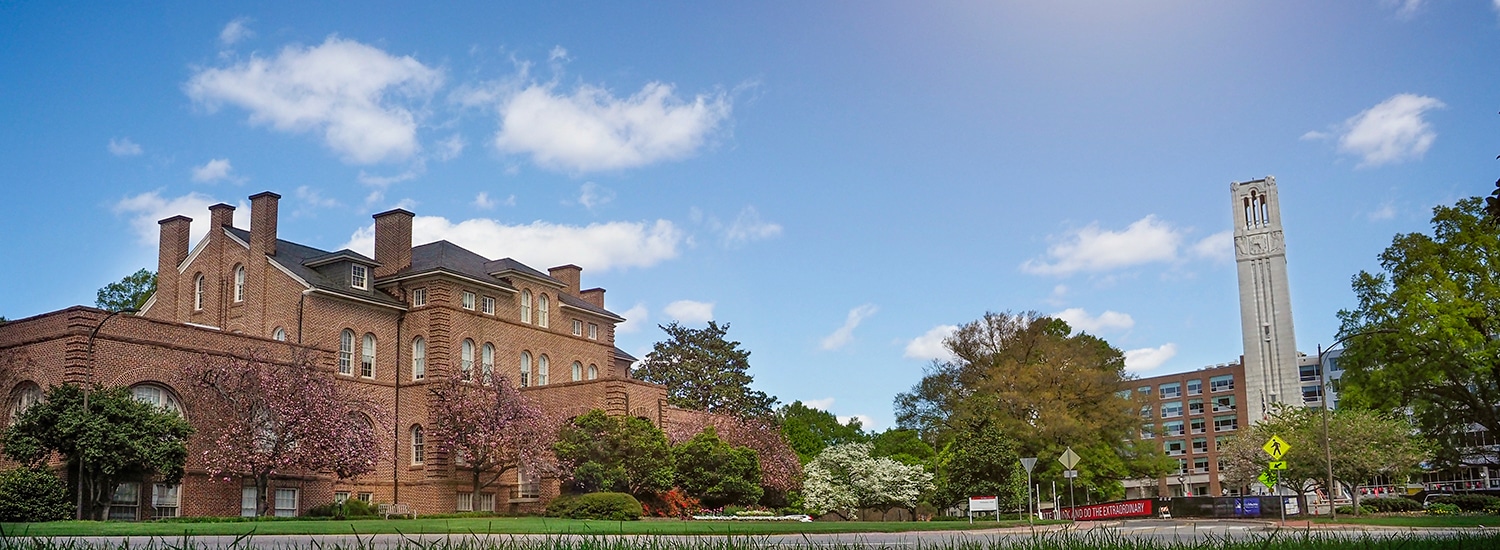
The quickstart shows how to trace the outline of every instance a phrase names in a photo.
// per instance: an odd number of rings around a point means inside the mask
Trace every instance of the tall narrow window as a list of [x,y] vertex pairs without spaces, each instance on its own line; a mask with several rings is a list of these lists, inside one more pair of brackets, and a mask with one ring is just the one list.
[[1269,224],[1269,215],[1268,204],[1265,195],[1261,195],[1259,199],[1260,207],[1260,219],[1262,224]]
[[425,458],[424,437],[421,425],[413,425],[410,430],[411,444],[411,460],[412,464],[423,464]]
[[521,321],[524,323],[532,323],[532,295],[530,290],[523,290],[521,297]]
[[519,381],[520,387],[529,387],[531,380],[531,368],[532,358],[529,352],[522,351],[520,363]]
[[488,315],[493,315],[495,312],[495,302],[494,298],[485,295],[481,300],[481,312]]
[[368,289],[368,275],[366,266],[358,264],[351,264],[351,287],[358,289]]
[[471,381],[473,378],[474,354],[474,342],[470,339],[466,339],[462,341],[461,352],[460,377],[461,381]]
[[203,309],[204,297],[204,277],[200,272],[195,276],[194,287],[194,309],[200,311]]
[[273,331],[272,338],[278,341],[286,341],[287,337],[287,334],[284,328],[280,327],[276,327]]
[[234,302],[244,302],[246,276],[245,267],[241,264],[236,264],[234,271]]
[[583,322],[575,318],[572,323],[572,334],[575,336],[581,336],[583,333]]
[[494,346],[490,343],[486,342],[482,347],[481,360],[481,376],[480,380],[484,383],[489,383],[493,380],[494,364]]
[[425,340],[421,337],[417,337],[413,340],[412,347],[412,374],[413,380],[423,380],[425,377]]
[[419,288],[413,290],[412,297],[412,304],[414,307],[427,305],[427,288]]
[[582,364],[578,361],[574,361],[571,366],[571,380],[576,382],[582,380],[583,370]]
[[472,291],[463,291],[461,297],[461,304],[464,309],[469,310],[474,310],[475,306],[476,296]]
[[547,355],[544,354],[539,357],[538,362],[537,385],[547,385],[549,382],[549,359]]
[[541,327],[545,328],[549,326],[549,300],[547,294],[541,294],[538,298],[537,324]]
[[352,366],[354,342],[354,331],[346,329],[341,333],[338,363],[339,374],[348,375],[352,374]]
[[1245,225],[1247,229],[1251,228],[1253,225],[1253,217],[1249,197],[1242,199],[1244,209],[1245,221]]
[[592,380],[597,379],[598,375],[598,369],[596,365],[590,364],[587,370],[587,379]]
[[361,377],[373,378],[375,374],[376,340],[375,336],[368,332],[363,338],[361,372]]
[[594,323],[588,323],[588,338],[592,340],[598,340],[598,325]]

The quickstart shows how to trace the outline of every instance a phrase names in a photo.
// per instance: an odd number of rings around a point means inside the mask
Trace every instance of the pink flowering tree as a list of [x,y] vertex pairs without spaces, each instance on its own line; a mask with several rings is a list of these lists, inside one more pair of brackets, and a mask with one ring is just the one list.
[[755,417],[743,419],[725,415],[706,413],[689,413],[693,421],[669,423],[667,434],[670,441],[675,445],[691,439],[706,427],[713,426],[721,440],[731,445],[747,447],[756,452],[761,470],[761,483],[764,488],[770,490],[768,496],[784,498],[786,494],[801,487],[803,475],[800,459],[788,442],[777,424],[769,418]]
[[522,467],[534,468],[535,472],[550,471],[553,455],[551,448],[556,439],[557,422],[543,412],[539,404],[523,394],[504,376],[498,376],[489,382],[482,383],[450,377],[432,387],[436,411],[434,427],[438,433],[438,448],[452,458],[455,469],[469,474],[474,495],[499,480],[502,475]]
[[269,478],[283,474],[332,473],[342,480],[372,471],[376,465],[377,434],[383,432],[384,417],[373,402],[340,384],[332,370],[321,368],[310,354],[300,354],[289,362],[273,362],[254,352],[249,358],[203,355],[185,365],[181,374],[188,407],[205,447],[201,454],[210,478],[228,481],[238,475],[253,478],[259,499],[256,515],[266,515],[271,509]]

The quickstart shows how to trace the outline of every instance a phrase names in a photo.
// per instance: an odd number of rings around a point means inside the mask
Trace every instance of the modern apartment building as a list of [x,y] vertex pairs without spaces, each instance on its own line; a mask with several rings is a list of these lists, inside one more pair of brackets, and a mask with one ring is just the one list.
[[1164,478],[1151,480],[1125,480],[1126,498],[1146,498],[1160,496],[1214,496],[1239,494],[1244,488],[1223,486],[1219,475],[1223,467],[1219,460],[1219,449],[1242,428],[1249,426],[1245,401],[1247,396],[1244,369],[1239,363],[1226,363],[1188,372],[1126,381],[1120,392],[1131,392],[1145,402],[1140,411],[1144,424],[1140,437],[1146,440],[1155,440],[1167,455],[1177,460],[1177,472]]

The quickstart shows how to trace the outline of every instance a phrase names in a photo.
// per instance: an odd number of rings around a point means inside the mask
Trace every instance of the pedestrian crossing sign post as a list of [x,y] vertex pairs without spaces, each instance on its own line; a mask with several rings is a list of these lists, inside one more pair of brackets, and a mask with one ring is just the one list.
[[1261,483],[1269,489],[1275,489],[1275,483],[1269,471],[1262,471],[1257,478]]
[[1279,496],[1275,486],[1267,482],[1268,472],[1276,471],[1275,480],[1277,485],[1279,485],[1281,471],[1286,469],[1286,463],[1281,459],[1291,449],[1291,445],[1277,435],[1273,435],[1261,448],[1274,460],[1269,465],[1268,471],[1262,471],[1260,478],[1262,482],[1272,489],[1273,494],[1277,495],[1281,501],[1281,520],[1285,522],[1285,499]]
[[1287,469],[1287,461],[1272,461],[1268,463],[1268,469],[1278,471]]
[[1280,461],[1285,454],[1290,450],[1291,446],[1284,440],[1278,436],[1274,435],[1261,447],[1273,460]]

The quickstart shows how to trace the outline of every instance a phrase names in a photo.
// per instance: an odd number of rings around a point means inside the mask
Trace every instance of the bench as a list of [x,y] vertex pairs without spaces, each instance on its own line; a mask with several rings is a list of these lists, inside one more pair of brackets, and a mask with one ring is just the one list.
[[416,519],[416,514],[409,504],[401,503],[388,504],[383,503],[378,506],[378,513],[385,519],[389,519],[390,515],[404,516],[408,516],[412,519]]

